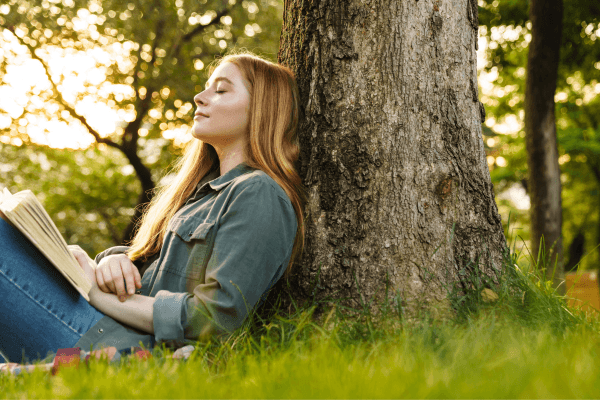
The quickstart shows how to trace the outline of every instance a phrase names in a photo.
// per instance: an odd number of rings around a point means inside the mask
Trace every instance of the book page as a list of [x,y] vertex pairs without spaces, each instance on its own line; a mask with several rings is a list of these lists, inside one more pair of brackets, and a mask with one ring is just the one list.
[[78,263],[72,254],[67,248],[67,244],[49,216],[46,211],[37,200],[34,196],[26,198],[28,207],[28,211],[33,213],[32,217],[37,221],[52,240],[56,247],[64,252],[67,258],[72,259],[72,263],[76,265],[80,268]]

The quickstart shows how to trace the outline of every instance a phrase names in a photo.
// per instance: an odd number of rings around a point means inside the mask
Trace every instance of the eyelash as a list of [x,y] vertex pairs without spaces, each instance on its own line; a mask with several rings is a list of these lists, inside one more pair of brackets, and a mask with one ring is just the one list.
[[215,93],[220,94],[225,93],[225,91],[223,90],[216,90]]

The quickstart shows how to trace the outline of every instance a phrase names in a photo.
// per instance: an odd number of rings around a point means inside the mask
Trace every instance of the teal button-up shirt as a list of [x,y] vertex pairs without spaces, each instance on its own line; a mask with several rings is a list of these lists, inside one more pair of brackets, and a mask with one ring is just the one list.
[[[114,345],[119,350],[124,350],[141,343],[148,347],[161,342],[173,347],[180,347],[193,341],[231,332],[241,326],[248,314],[270,288],[284,273],[290,259],[297,228],[296,215],[290,200],[283,189],[265,173],[240,164],[221,177],[216,170],[207,175],[199,184],[197,189],[171,220],[159,255],[142,266],[142,287],[139,294],[155,297],[153,312],[154,336],[136,330],[105,316],[78,341],[77,346],[85,350]],[[107,255],[126,252],[128,247],[118,246],[100,253],[96,258],[97,262]]]

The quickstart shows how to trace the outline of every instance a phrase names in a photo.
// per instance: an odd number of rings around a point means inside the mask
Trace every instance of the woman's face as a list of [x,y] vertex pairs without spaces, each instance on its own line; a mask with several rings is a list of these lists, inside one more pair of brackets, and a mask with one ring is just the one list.
[[250,97],[245,81],[238,67],[231,63],[224,63],[217,67],[206,84],[206,89],[194,97],[197,108],[194,119],[194,124],[192,130],[192,135],[197,138],[216,147],[228,147],[241,140],[245,140],[248,128]]

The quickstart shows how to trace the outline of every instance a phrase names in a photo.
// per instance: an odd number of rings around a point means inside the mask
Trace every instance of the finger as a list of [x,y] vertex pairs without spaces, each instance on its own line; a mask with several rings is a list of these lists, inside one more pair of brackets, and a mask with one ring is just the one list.
[[111,263],[110,269],[112,276],[113,283],[115,287],[117,296],[123,296],[126,294],[124,282],[123,277],[124,279],[123,271],[121,267],[120,263]]
[[135,284],[131,286],[134,287],[134,292],[129,294],[133,294],[135,292],[135,288],[140,288],[142,287],[141,276],[138,269],[132,261],[127,257],[125,258],[124,259],[124,263],[121,265],[126,265],[126,269],[131,272],[133,279],[134,283]]
[[134,274],[133,270],[135,267],[130,264],[132,263],[125,260],[121,261],[121,267],[126,286],[127,294],[132,295],[135,293],[135,285]]
[[83,255],[77,251],[75,251],[75,252],[71,250],[71,251],[73,255],[80,265],[84,262],[85,262],[85,258],[81,256]]
[[109,291],[109,293],[116,293],[116,289],[114,284],[113,279],[109,265],[104,265],[101,269],[104,279],[105,284],[107,287]]
[[77,245],[69,245],[68,248],[69,250],[76,259],[81,263],[89,258],[88,254],[80,247]]
[[140,272],[139,271],[138,269],[134,264],[133,269],[134,275],[136,287],[139,289],[141,289],[142,285]]
[[110,289],[106,286],[103,274],[101,268],[97,268],[95,272],[96,274],[96,280],[99,287],[102,291],[106,293],[110,293]]
[[86,257],[86,253],[78,246],[74,245],[71,245],[70,244],[69,249],[75,258],[81,263]]
[[74,256],[80,267],[81,267],[85,272],[87,268],[91,268],[91,267],[88,262],[87,256],[85,254],[78,252],[72,254],[74,255]]

